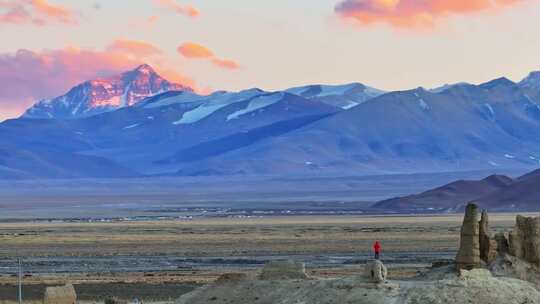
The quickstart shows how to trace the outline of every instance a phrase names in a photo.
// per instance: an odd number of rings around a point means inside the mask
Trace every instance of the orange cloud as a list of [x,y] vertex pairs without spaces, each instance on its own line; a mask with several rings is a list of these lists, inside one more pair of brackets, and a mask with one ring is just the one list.
[[196,43],[190,42],[186,42],[177,48],[177,51],[182,55],[187,58],[196,58],[201,59],[201,58],[205,59],[214,57],[214,53],[211,50],[206,47]]
[[141,41],[134,40],[120,39],[116,39],[107,49],[108,51],[115,52],[122,52],[135,57],[136,58],[142,58],[160,54],[163,52],[159,48],[149,43]]
[[[32,103],[40,99],[54,97],[64,93],[76,84],[92,79],[114,75],[134,68],[143,63],[150,63],[158,73],[169,80],[193,88],[198,91],[196,84],[191,78],[169,68],[158,60],[150,60],[148,51],[142,51],[138,48],[128,48],[131,44],[118,43],[118,39],[103,51],[90,50],[71,47],[55,50],[34,51],[21,49],[13,53],[0,54],[0,82],[2,86],[0,93],[0,118],[13,117],[13,113],[21,113]],[[135,43],[136,46],[144,45]]]
[[72,24],[76,23],[75,18],[75,14],[70,10],[62,6],[48,3],[47,0],[0,0],[0,24],[31,24],[41,26],[53,23]]
[[377,23],[385,23],[397,28],[423,29],[434,27],[439,20],[454,15],[461,15],[475,13],[483,11],[502,9],[525,1],[527,0],[432,0],[428,1],[406,0],[343,0],[335,9],[340,17],[357,22],[364,25],[369,25]]
[[175,0],[154,0],[155,3],[165,8],[173,11],[179,14],[180,14],[191,17],[197,17],[200,15],[199,11],[195,8],[191,6],[187,5],[183,6],[178,4]]
[[225,59],[217,57],[213,51],[206,47],[196,43],[191,42],[187,42],[180,45],[177,49],[178,53],[187,58],[192,59],[205,59],[210,61],[216,66],[224,69],[233,70],[240,68],[239,64],[234,61],[229,59]]

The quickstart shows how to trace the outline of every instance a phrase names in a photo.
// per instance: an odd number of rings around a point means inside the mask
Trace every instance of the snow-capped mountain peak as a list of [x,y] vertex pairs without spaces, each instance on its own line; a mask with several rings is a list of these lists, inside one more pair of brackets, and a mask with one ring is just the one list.
[[312,85],[296,87],[286,90],[287,92],[301,96],[308,99],[317,100],[344,109],[349,109],[366,101],[385,93],[385,91],[380,90],[358,83],[349,83],[351,84],[339,85]]
[[519,84],[521,87],[528,88],[536,90],[540,90],[540,71],[536,71],[529,73],[529,75],[521,81],[520,80]]
[[51,99],[41,100],[25,112],[23,117],[30,118],[44,118],[69,119],[89,116],[136,104],[146,98],[153,95],[164,92],[174,90],[192,92],[191,88],[178,84],[172,83],[158,75],[152,67],[146,64],[143,64],[130,71],[125,72],[121,74],[87,81],[74,87],[64,95]]

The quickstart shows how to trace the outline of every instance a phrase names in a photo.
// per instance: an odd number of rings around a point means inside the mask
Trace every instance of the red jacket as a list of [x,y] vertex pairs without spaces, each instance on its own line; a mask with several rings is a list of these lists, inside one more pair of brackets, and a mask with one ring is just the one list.
[[376,241],[373,246],[374,252],[376,253],[380,253],[381,247],[380,243],[378,242],[380,241]]

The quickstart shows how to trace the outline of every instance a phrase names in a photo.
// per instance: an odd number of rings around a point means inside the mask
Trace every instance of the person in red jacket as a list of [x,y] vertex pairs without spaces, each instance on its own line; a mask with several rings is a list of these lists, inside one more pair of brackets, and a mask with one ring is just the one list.
[[373,248],[375,255],[375,259],[378,260],[379,260],[380,256],[381,246],[379,241],[378,240],[373,244]]

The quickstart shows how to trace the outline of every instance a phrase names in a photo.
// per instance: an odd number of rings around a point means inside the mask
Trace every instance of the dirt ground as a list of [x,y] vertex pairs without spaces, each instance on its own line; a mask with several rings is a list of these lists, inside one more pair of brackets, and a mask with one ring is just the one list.
[[[255,260],[270,257],[286,258],[291,257],[310,259],[308,269],[312,275],[331,277],[358,273],[360,266],[353,263],[319,265],[316,259],[322,256],[369,256],[373,240],[380,240],[383,245],[383,258],[397,261],[410,259],[410,265],[396,263],[391,269],[391,276],[411,276],[422,270],[413,264],[422,264],[422,257],[414,257],[420,254],[432,254],[435,260],[438,253],[453,254],[457,248],[462,215],[440,215],[436,216],[387,216],[383,217],[343,216],[323,216],[203,219],[191,220],[95,223],[31,222],[0,223],[0,301],[11,299],[16,278],[10,265],[14,258],[33,259],[36,269],[53,269],[48,273],[30,273],[24,279],[26,289],[38,298],[45,284],[61,284],[69,281],[75,284],[82,300],[95,300],[109,294],[127,297],[137,291],[148,298],[162,301],[177,297],[197,285],[213,280],[226,271],[257,272],[261,265],[242,265],[222,267],[218,258],[247,257]],[[171,256],[192,259],[214,257],[213,262],[203,267],[175,267],[171,269],[163,269],[128,271],[108,271],[109,265],[94,264],[80,271],[56,271],[56,266],[46,265],[53,260],[61,267],[61,259],[83,259],[84,263],[100,258],[109,261],[131,258],[136,261],[140,259],[161,258]],[[492,232],[509,229],[513,226],[515,218],[514,214],[491,214],[490,221]],[[164,290],[174,290],[173,295]]]

